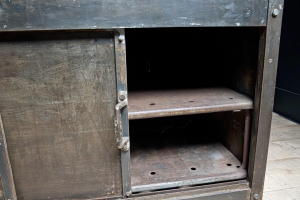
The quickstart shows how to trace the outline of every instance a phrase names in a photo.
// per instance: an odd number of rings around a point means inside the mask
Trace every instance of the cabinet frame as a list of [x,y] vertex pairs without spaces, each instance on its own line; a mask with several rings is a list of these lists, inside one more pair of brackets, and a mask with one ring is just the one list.
[[[224,183],[224,185],[228,184],[228,188],[231,194],[240,191],[245,191],[246,199],[254,199],[254,195],[258,195],[262,200],[263,192],[264,178],[265,174],[271,123],[274,97],[276,74],[279,48],[280,34],[283,6],[283,0],[269,0],[268,10],[265,22],[259,23],[246,23],[241,26],[261,26],[259,55],[257,76],[254,103],[250,151],[248,166],[248,179],[250,186],[245,182],[240,182],[241,189],[237,189],[230,185],[233,183]],[[126,59],[125,36],[125,32],[124,28],[114,29],[115,35],[114,40],[116,73],[117,81],[117,91],[127,91]],[[4,166],[10,166],[9,155],[7,151],[4,130],[1,122],[1,151],[0,158],[1,162],[0,171],[2,179],[2,185],[4,189],[5,199],[17,199],[11,169]],[[11,21],[14,26],[8,26],[2,22],[0,31],[14,31],[37,30],[77,29],[91,29],[116,28],[114,27],[100,27],[95,23],[96,27],[90,28],[91,21],[81,26],[76,27],[79,21],[74,18],[72,25],[69,27],[62,27],[63,19],[56,24],[47,27],[34,25],[32,20],[36,17],[32,15],[29,21],[31,26],[18,28],[19,24],[15,24]],[[130,160],[130,149],[127,151],[121,151],[123,198],[130,197],[130,199],[140,199],[140,195],[131,195]],[[126,106],[121,112],[123,121],[123,126],[124,136],[129,136],[129,127],[128,110]],[[142,198],[148,198],[167,199],[167,193],[173,191],[168,191],[164,193],[156,192],[152,196]],[[196,26],[240,26],[232,23],[228,23],[223,25],[219,24],[214,25],[213,23],[207,24],[195,25]],[[216,184],[212,187],[212,193],[222,190],[217,189],[223,187]],[[195,198],[191,195],[184,195],[189,199],[208,199],[210,198],[200,197]],[[273,16],[273,9],[277,9],[280,11],[278,16]],[[26,12],[29,12],[32,5],[28,4]],[[195,192],[200,191],[197,187],[190,189]],[[0,9],[1,13],[6,10],[2,6]],[[219,195],[216,199],[221,199],[225,196]],[[256,4],[258,9],[262,9],[260,4]],[[153,23],[147,27],[157,27]],[[179,194],[184,194],[184,191],[178,190]],[[174,24],[169,24],[168,27],[174,27]],[[5,179],[4,175],[11,178]],[[141,25],[137,27],[146,27]],[[263,1],[256,1],[261,3]]]

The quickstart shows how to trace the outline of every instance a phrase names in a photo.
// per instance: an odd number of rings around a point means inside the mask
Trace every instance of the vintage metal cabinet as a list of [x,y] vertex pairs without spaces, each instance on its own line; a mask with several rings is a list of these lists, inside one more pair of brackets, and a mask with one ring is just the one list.
[[262,199],[274,93],[283,4],[283,0],[134,0],[56,0],[38,1],[3,0],[0,4],[0,144],[1,199],[13,200],[76,199],[222,199]]

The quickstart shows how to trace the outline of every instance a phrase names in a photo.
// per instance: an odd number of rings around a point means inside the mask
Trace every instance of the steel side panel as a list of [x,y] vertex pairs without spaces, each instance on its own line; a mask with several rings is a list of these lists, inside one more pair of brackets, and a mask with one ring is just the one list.
[[34,0],[23,1],[19,0],[3,0],[0,4],[0,31],[42,30],[77,29],[139,28],[148,27],[181,27],[204,26],[266,26],[268,0],[264,0],[201,0],[147,0],[143,1],[137,0],[118,1],[112,0],[79,0],[75,1],[58,0],[54,1]]
[[[256,90],[255,92],[253,125],[252,126],[252,133],[250,147],[248,174],[249,181],[251,185],[251,198],[253,199],[254,194],[259,194],[259,200],[263,199],[263,192],[267,158],[270,133],[271,124],[273,107],[274,96],[276,77],[278,57],[281,25],[284,0],[270,0],[270,5],[269,6],[267,28],[262,28],[261,35],[259,61]],[[280,11],[278,17],[272,17],[272,13],[273,9],[277,9]]]

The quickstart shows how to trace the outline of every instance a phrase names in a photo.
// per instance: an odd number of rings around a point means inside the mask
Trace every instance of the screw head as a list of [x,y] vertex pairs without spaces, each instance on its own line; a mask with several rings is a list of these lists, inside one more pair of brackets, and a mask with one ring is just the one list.
[[119,96],[119,99],[122,101],[126,99],[124,98],[126,98],[124,94],[123,94]]
[[126,192],[126,196],[129,197],[132,193],[133,192],[130,191]]
[[272,12],[272,15],[274,18],[278,16],[279,12],[279,10],[278,9],[274,9]]
[[255,200],[258,200],[259,199],[259,195],[258,194],[254,194],[254,196],[253,196]]
[[121,43],[124,41],[124,38],[125,40],[124,36],[119,36],[118,40],[120,44]]

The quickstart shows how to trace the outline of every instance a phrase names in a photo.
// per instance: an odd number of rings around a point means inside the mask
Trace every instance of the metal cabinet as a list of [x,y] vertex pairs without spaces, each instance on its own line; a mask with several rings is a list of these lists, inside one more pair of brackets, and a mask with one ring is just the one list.
[[0,163],[2,199],[148,199],[262,199],[264,178],[272,112],[283,1],[279,0],[171,1],[109,1],[5,1],[0,3],[0,104],[1,146]]

